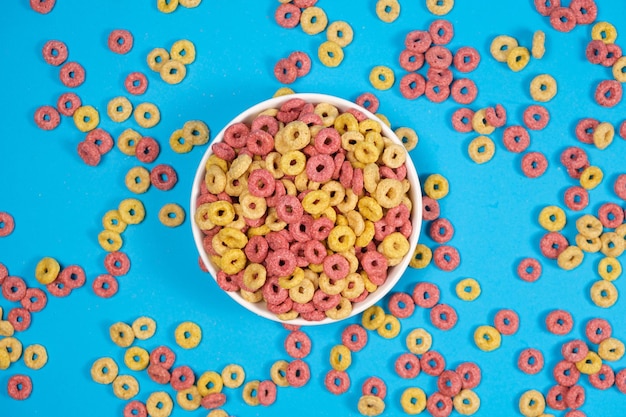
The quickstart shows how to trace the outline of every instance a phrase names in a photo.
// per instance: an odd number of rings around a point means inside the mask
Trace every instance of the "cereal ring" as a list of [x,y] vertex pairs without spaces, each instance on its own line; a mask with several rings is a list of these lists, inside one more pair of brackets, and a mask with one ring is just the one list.
[[618,205],[614,203],[605,203],[599,208],[598,213],[598,218],[601,223],[604,227],[613,229],[619,227],[623,223],[625,214],[623,209]]
[[452,122],[453,128],[459,132],[463,133],[467,133],[472,131],[472,122],[475,112],[468,108],[460,108],[453,113],[452,118]]
[[48,357],[47,352],[44,346],[38,344],[34,344],[27,347],[24,351],[24,364],[29,368],[35,370],[41,369],[47,363]]
[[608,361],[618,361],[623,357],[625,352],[625,348],[624,343],[617,339],[613,338],[607,338],[600,342],[598,349],[598,354],[601,359]]
[[494,318],[494,326],[501,334],[506,335],[513,335],[518,331],[520,322],[518,314],[513,310],[508,309],[504,309],[497,312]]
[[445,360],[441,354],[433,350],[429,350],[423,354],[420,360],[420,365],[422,370],[427,374],[431,376],[439,376],[445,369]]
[[[334,42],[338,45],[343,48],[347,46],[352,42],[353,38],[353,31],[351,27],[347,22],[343,21],[336,21],[328,25],[326,32],[327,40]],[[375,109],[373,112],[375,113]]]
[[462,381],[462,385],[463,389],[470,389],[474,388],[480,384],[481,378],[481,370],[475,363],[471,362],[464,362],[457,366],[455,371],[461,377]]
[[17,374],[12,376],[8,380],[7,387],[8,395],[12,398],[16,400],[25,400],[30,397],[33,387],[32,382],[29,376]]
[[161,77],[166,83],[175,85],[181,83],[186,76],[187,70],[185,65],[180,60],[170,59],[161,64],[158,71]]
[[564,199],[566,206],[572,210],[579,211],[583,209],[587,206],[589,202],[589,198],[587,190],[581,187],[577,186],[572,186],[566,190],[564,195]]
[[383,400],[385,399],[387,391],[387,387],[383,380],[377,377],[373,376],[365,380],[362,386],[362,394],[365,396],[372,395],[370,396],[375,396]]
[[117,322],[110,326],[109,331],[110,336],[112,341],[117,345],[121,347],[129,347],[133,342],[135,338],[134,333],[132,329],[128,324],[121,322]]
[[572,330],[574,323],[573,319],[570,313],[564,310],[554,310],[546,316],[545,323],[548,331],[556,335],[566,335]]
[[[626,57],[619,57],[613,65],[612,68],[612,73],[615,80],[622,83],[626,82]],[[621,136],[624,137],[624,135]]]
[[403,391],[401,397],[400,402],[403,409],[407,414],[419,414],[426,408],[427,404],[426,394],[424,392],[421,388],[408,388]]
[[496,61],[501,62],[507,62],[507,59],[510,53],[514,48],[518,47],[518,42],[515,38],[505,35],[500,35],[494,38],[490,46],[490,52]]
[[118,366],[112,358],[105,357],[99,359],[94,362],[91,368],[91,376],[94,381],[101,384],[111,384],[115,379],[118,375]]
[[86,105],[88,106],[82,106],[78,108],[74,111],[73,118],[75,124],[78,129],[82,132],[88,132],[94,129],[98,126],[99,122],[99,113],[94,107]]
[[344,371],[339,371],[332,369],[326,374],[324,382],[326,389],[333,394],[338,395],[345,393],[349,389],[350,385],[350,379],[348,374]]
[[544,107],[540,105],[530,105],[524,110],[523,119],[525,124],[529,129],[534,130],[541,130],[546,127],[549,121],[550,117],[548,110]]
[[234,364],[227,365],[222,371],[221,374],[224,386],[231,388],[238,388],[244,383],[245,379],[245,371],[241,366]]
[[178,325],[175,331],[175,339],[177,344],[181,347],[185,349],[190,349],[194,348],[198,346],[201,340],[202,336],[202,331],[200,327],[196,324],[192,322],[183,322]]
[[544,365],[544,359],[543,354],[538,349],[529,348],[522,351],[519,356],[517,364],[519,369],[523,371],[524,373],[533,375],[536,374],[542,370]]
[[348,326],[343,330],[342,335],[342,344],[344,345],[353,352],[360,351],[367,343],[367,333],[364,328],[357,324],[353,324]]
[[47,304],[47,297],[44,291],[38,288],[28,288],[25,293],[24,297],[20,301],[23,308],[30,312],[38,312],[44,309]]
[[603,178],[603,174],[602,170],[598,167],[594,166],[589,166],[583,170],[583,171],[580,175],[580,184],[584,189],[589,190],[594,188],[599,185]]
[[523,156],[521,163],[522,167],[522,171],[524,175],[530,178],[535,178],[539,177],[544,174],[548,166],[548,162],[546,157],[540,152],[529,152]]
[[598,104],[604,107],[613,107],[621,101],[623,93],[623,89],[621,83],[616,80],[605,80],[600,82],[596,88],[595,95],[595,99]]
[[9,301],[18,302],[23,299],[26,294],[27,286],[25,282],[22,278],[12,276],[8,276],[3,280],[3,284],[1,287],[3,297]]
[[495,144],[489,137],[485,136],[478,136],[469,143],[468,148],[468,153],[471,159],[478,164],[482,164],[487,162],[492,159],[495,153]]
[[582,360],[575,363],[576,368],[581,372],[579,373],[590,375],[599,372],[602,366],[602,359],[593,351],[589,350],[585,358]]
[[169,165],[165,164],[161,164],[152,168],[150,175],[150,179],[152,184],[157,188],[161,190],[166,191],[171,189],[175,186],[178,181],[178,177],[176,171]]
[[597,6],[594,0],[572,0],[569,6],[574,12],[576,19],[577,24],[583,25],[592,23],[596,20],[598,12]]
[[480,295],[481,291],[480,284],[475,279],[471,278],[467,278],[459,281],[455,288],[457,296],[462,300],[467,301],[474,301]]
[[290,386],[298,388],[303,386],[309,381],[310,377],[310,370],[308,364],[299,359],[296,359],[288,364],[286,371],[286,378]]
[[111,32],[108,38],[108,46],[111,51],[118,54],[124,54],[128,53],[132,49],[133,43],[133,37],[131,33],[126,30],[118,29]]
[[617,37],[617,31],[615,27],[611,24],[607,22],[598,22],[592,27],[591,32],[591,38],[594,40],[600,40],[606,44],[614,44]]
[[616,303],[618,298],[618,292],[615,286],[611,282],[604,280],[599,280],[593,284],[590,290],[590,294],[593,302],[599,307],[606,308],[610,307]]
[[454,308],[448,305],[444,304],[437,304],[431,309],[430,314],[430,318],[433,325],[439,329],[444,331],[449,330],[455,326],[458,320],[458,316]]
[[418,376],[420,372],[420,363],[419,359],[415,354],[409,353],[404,353],[397,358],[395,362],[395,368],[396,372],[401,378],[410,379],[414,378]]
[[577,22],[576,15],[573,10],[568,7],[554,7],[550,13],[550,22],[553,28],[561,32],[569,32],[575,28]]
[[196,57],[196,53],[194,44],[188,40],[182,40],[175,41],[170,50],[170,56],[172,60],[178,61],[184,65],[188,65],[194,62]]
[[439,16],[448,14],[454,6],[454,0],[426,0],[426,5],[429,11],[434,14]]
[[585,327],[585,333],[588,339],[591,343],[598,344],[604,340],[611,337],[612,333],[612,328],[609,322],[603,319],[597,318],[588,321]]
[[318,49],[318,57],[323,65],[330,67],[336,67],[340,65],[344,57],[344,53],[342,48],[336,43],[332,41],[326,41],[321,44]]
[[61,81],[64,85],[68,87],[73,88],[77,87],[83,84],[85,80],[85,70],[79,63],[75,62],[68,62],[61,67],[59,75]]
[[42,54],[45,61],[49,64],[54,66],[58,66],[62,64],[66,61],[68,57],[68,53],[67,46],[63,42],[55,40],[50,40],[44,44],[42,50]]
[[25,330],[29,328],[31,323],[31,313],[27,310],[23,308],[12,308],[9,312],[7,320],[12,326],[15,331],[20,332]]
[[387,90],[391,88],[395,81],[394,71],[390,68],[385,66],[376,66],[370,71],[369,80],[373,87],[379,90]]
[[326,14],[323,9],[314,6],[305,8],[301,13],[300,18],[300,23],[303,31],[310,35],[314,35],[320,33],[325,30],[328,23],[328,20]]
[[278,25],[284,28],[293,28],[297,26],[300,22],[301,12],[300,8],[292,4],[288,3],[282,3],[276,10],[274,16],[276,21]]
[[38,127],[44,130],[53,130],[59,125],[60,121],[60,117],[59,113],[56,108],[46,105],[38,108],[35,112],[34,116],[34,120]]
[[133,72],[128,74],[124,81],[124,85],[126,89],[130,94],[135,95],[141,95],[145,93],[148,86],[148,82],[147,78],[143,73],[139,72]]
[[167,417],[171,414],[173,407],[173,401],[170,396],[166,392],[162,391],[158,391],[150,394],[150,395],[146,401],[146,409],[149,416],[156,417]]
[[537,280],[541,276],[542,268],[540,263],[536,259],[530,258],[525,258],[518,264],[517,269],[517,273],[520,278],[525,281],[529,282],[533,282]]
[[172,369],[170,383],[174,390],[179,391],[191,388],[195,382],[195,375],[193,371],[190,367],[186,366],[180,366]]
[[542,30],[538,30],[534,32],[533,37],[531,51],[532,56],[536,59],[542,59],[545,53],[545,34]]
[[65,93],[58,97],[60,98],[57,101],[57,109],[60,114],[72,117],[76,109],[80,107],[82,103],[80,97],[74,93]]
[[385,408],[385,404],[383,400],[376,396],[372,395],[364,395],[359,398],[357,405],[358,410],[362,415],[367,416],[375,416],[379,415],[383,413]]
[[400,3],[396,0],[377,0],[376,7],[376,14],[380,20],[386,23],[390,23],[396,20],[400,13]]
[[542,74],[535,77],[531,80],[530,87],[530,93],[532,98],[536,101],[543,102],[547,102],[551,100],[557,93],[557,85],[556,81],[553,77],[548,74]]
[[470,104],[475,100],[478,93],[478,89],[473,81],[467,78],[461,78],[454,81],[451,86],[451,93],[452,97],[457,103],[462,104]]
[[530,53],[526,47],[518,46],[511,49],[507,56],[506,62],[510,69],[515,72],[519,72],[527,66],[530,60]]
[[425,330],[421,328],[418,328],[413,330],[407,335],[406,340],[406,345],[408,350],[412,353],[416,355],[420,355],[425,353],[431,349],[432,343],[432,336]]
[[605,280],[609,281],[613,281],[619,277],[622,272],[622,268],[620,262],[616,258],[612,257],[605,257],[599,262],[598,267],[598,272],[601,277]]
[[411,100],[419,97],[424,94],[426,86],[426,82],[423,76],[419,74],[415,73],[410,73],[403,76],[400,81],[400,91],[403,96],[404,97]]
[[150,317],[143,316],[138,318],[133,322],[131,327],[136,338],[140,340],[146,340],[150,338],[155,334],[156,330],[156,322]]
[[477,347],[482,350],[487,352],[495,350],[499,348],[501,343],[501,335],[499,331],[495,328],[491,326],[484,325],[477,328],[474,333],[474,341]]
[[93,281],[92,288],[96,295],[105,298],[109,298],[116,294],[118,290],[119,286],[117,279],[113,276],[108,274],[101,274]]

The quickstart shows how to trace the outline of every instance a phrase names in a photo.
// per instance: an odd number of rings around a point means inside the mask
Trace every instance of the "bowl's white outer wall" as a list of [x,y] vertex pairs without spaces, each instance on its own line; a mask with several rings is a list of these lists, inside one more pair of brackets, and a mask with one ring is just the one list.
[[[422,200],[420,182],[414,165],[407,152],[406,166],[408,178],[411,184],[409,196],[413,204],[411,214],[412,232],[409,238],[410,247],[409,252],[399,264],[390,268],[386,282],[363,301],[353,304],[353,309],[350,317],[359,314],[377,302],[391,290],[405,272],[417,244],[422,222]],[[272,98],[257,104],[238,115],[213,138],[211,144],[222,141],[226,128],[231,124],[241,122],[249,123],[261,112],[270,108],[279,108],[282,104],[291,99],[298,98],[314,104],[325,102],[333,105],[343,112],[351,108],[357,109],[368,117],[379,122],[382,127],[382,135],[399,144],[403,144],[388,126],[372,113],[354,103],[344,99],[328,95],[312,93],[301,93]],[[195,215],[196,211],[195,202],[199,194],[201,181],[204,181],[205,165],[209,157],[212,153],[209,145],[197,169],[192,188],[190,202],[190,221],[195,243],[202,260],[214,279],[217,277],[217,270],[210,261],[203,247],[203,233],[195,223]],[[265,318],[279,322],[283,322],[273,313],[268,310],[264,302],[258,303],[251,303],[247,301],[237,292],[227,292],[228,295],[245,308]],[[316,325],[334,323],[338,321],[327,318],[321,321],[313,322],[298,318],[285,323],[297,325]]]

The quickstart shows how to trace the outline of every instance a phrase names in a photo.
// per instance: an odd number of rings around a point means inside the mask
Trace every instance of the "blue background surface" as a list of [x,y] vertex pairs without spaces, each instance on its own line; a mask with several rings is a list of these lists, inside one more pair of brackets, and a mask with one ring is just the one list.
[[[172,230],[158,223],[158,209],[168,201],[187,206],[194,173],[205,146],[180,156],[168,147],[169,134],[190,119],[203,119],[215,134],[240,111],[271,96],[281,86],[273,75],[274,63],[296,49],[307,52],[313,59],[312,72],[290,86],[298,92],[321,92],[353,100],[364,91],[375,92],[393,127],[410,126],[417,131],[421,142],[411,154],[421,178],[439,172],[450,181],[450,194],[440,202],[443,216],[451,220],[457,232],[450,243],[461,251],[461,267],[449,274],[430,266],[424,270],[409,270],[396,287],[409,292],[418,281],[436,282],[442,290],[442,302],[452,305],[460,315],[457,326],[446,333],[431,326],[427,311],[418,309],[410,319],[403,320],[401,336],[388,341],[371,332],[368,347],[353,356],[351,390],[340,397],[329,394],[323,386],[330,348],[340,342],[341,329],[358,319],[305,330],[314,343],[309,362],[312,379],[303,389],[281,388],[274,406],[251,408],[241,401],[241,389],[225,390],[228,400],[224,408],[233,416],[275,416],[294,412],[302,416],[356,415],[361,383],[369,376],[378,375],[388,384],[387,415],[402,415],[398,400],[405,387],[419,386],[429,394],[436,390],[435,379],[422,373],[414,380],[402,380],[392,371],[395,358],[405,350],[404,337],[412,328],[423,327],[433,333],[433,348],[443,354],[450,368],[470,359],[482,366],[483,378],[476,392],[482,400],[478,416],[517,415],[518,397],[529,388],[547,391],[554,383],[550,370],[559,360],[561,343],[584,335],[584,323],[594,316],[610,320],[616,338],[626,339],[626,304],[622,298],[611,309],[600,309],[590,301],[589,288],[597,277],[598,254],[588,255],[578,269],[566,273],[540,255],[537,244],[543,233],[535,218],[544,205],[563,205],[563,190],[574,184],[558,161],[565,147],[579,144],[605,173],[605,180],[590,193],[591,203],[584,213],[596,213],[599,205],[610,200],[624,206],[611,189],[617,175],[626,172],[626,142],[618,136],[605,152],[579,143],[573,134],[576,121],[587,116],[619,125],[626,116],[624,101],[613,109],[600,108],[592,98],[598,81],[612,77],[609,69],[588,63],[583,55],[592,27],[583,25],[566,34],[553,31],[548,20],[535,12],[531,0],[459,2],[447,17],[456,29],[451,49],[466,45],[476,47],[483,57],[477,70],[469,74],[480,90],[472,109],[503,103],[509,112],[508,124],[521,124],[523,110],[533,102],[528,91],[530,79],[543,72],[556,77],[560,93],[546,105],[552,116],[547,129],[531,133],[530,150],[542,151],[551,163],[544,177],[532,180],[521,175],[519,154],[508,153],[501,143],[502,128],[491,135],[497,147],[494,159],[481,167],[468,158],[466,148],[475,135],[457,133],[451,127],[450,116],[459,106],[451,100],[435,105],[423,97],[413,102],[402,98],[397,87],[403,71],[397,62],[407,31],[426,28],[435,17],[427,11],[424,1],[402,1],[401,17],[392,24],[383,23],[375,15],[375,1],[318,1],[331,21],[347,20],[356,34],[339,68],[326,68],[317,60],[317,48],[326,34],[308,36],[299,28],[283,30],[272,19],[278,1],[204,1],[197,9],[180,9],[169,15],[158,12],[155,1],[105,1],[60,0],[50,15],[39,15],[23,0],[3,4],[0,26],[2,52],[0,118],[0,210],[14,215],[16,227],[12,235],[0,239],[0,261],[31,286],[40,287],[34,276],[35,265],[43,256],[54,256],[62,265],[79,264],[86,270],[89,284],[65,298],[49,297],[47,309],[33,315],[32,327],[17,336],[25,346],[36,342],[47,346],[49,362],[41,371],[28,370],[21,361],[0,372],[0,416],[120,416],[125,402],[114,397],[111,387],[92,383],[89,372],[93,360],[108,355],[118,360],[121,372],[136,375],[141,387],[138,399],[145,400],[151,392],[163,389],[142,373],[128,371],[123,364],[123,350],[110,341],[107,328],[116,321],[132,322],[138,316],[149,315],[159,323],[156,337],[137,345],[150,349],[162,344],[174,347],[173,331],[179,322],[192,319],[204,329],[201,346],[188,352],[178,348],[176,364],[188,364],[199,374],[236,362],[245,368],[248,379],[267,379],[273,361],[288,358],[282,344],[288,331],[241,308],[219,289],[209,275],[200,271],[188,219],[183,226]],[[133,194],[124,187],[124,174],[139,161],[113,149],[96,169],[85,165],[76,154],[76,146],[84,137],[66,117],[57,129],[46,133],[35,126],[32,115],[41,104],[54,105],[59,95],[69,90],[58,80],[58,68],[44,63],[40,50],[48,39],[61,39],[69,48],[69,60],[81,63],[87,71],[86,82],[75,90],[84,103],[100,109],[101,126],[116,137],[129,126],[160,141],[162,151],[156,162],[174,165],[180,182],[167,193],[153,187],[141,197],[148,213],[143,223],[125,230],[123,251],[131,257],[132,271],[120,279],[120,292],[108,301],[95,296],[90,287],[93,278],[104,271],[104,253],[97,241],[102,215]],[[140,129],[132,119],[118,125],[106,117],[106,103],[117,95],[129,96],[122,85],[126,75],[134,70],[144,72],[150,81],[146,95],[129,97],[132,103],[154,102],[161,110],[161,122],[151,130]],[[179,38],[193,41],[198,55],[181,85],[168,85],[146,66],[145,57],[155,47],[169,48]],[[507,33],[529,48],[536,29],[546,31],[546,54],[517,74],[493,60],[488,51],[492,38]],[[477,350],[471,338],[477,325],[491,324],[497,309],[514,308],[522,319],[518,334],[503,338],[501,349],[488,353]],[[582,409],[588,415],[623,416],[626,397],[614,388],[601,392],[582,379],[588,398]],[[564,338],[546,332],[544,319],[548,311],[559,308],[570,310],[575,320],[574,330]],[[529,346],[541,349],[547,364],[539,375],[525,375],[515,367],[519,352]],[[4,391],[10,375],[18,373],[30,374],[35,388],[29,400],[20,402],[9,399]],[[621,0],[597,0],[600,20],[611,21],[623,34],[626,30],[626,11]],[[374,65],[388,65],[396,72],[396,87],[383,93],[373,90],[367,78]],[[527,256],[540,258],[545,270],[540,280],[530,285],[515,276],[516,262]],[[106,46],[109,32],[122,27],[134,34],[134,47],[128,55],[113,54]],[[475,277],[482,285],[482,295],[471,304],[458,299],[453,288],[464,277]],[[569,221],[564,233],[573,242],[577,213],[566,210]],[[176,406],[173,415],[207,415],[206,409],[189,413]],[[616,371],[626,367],[626,358],[611,364]],[[435,245],[424,232],[419,241],[431,247]],[[1,299],[5,312],[17,305]],[[623,277],[614,284],[624,292]]]

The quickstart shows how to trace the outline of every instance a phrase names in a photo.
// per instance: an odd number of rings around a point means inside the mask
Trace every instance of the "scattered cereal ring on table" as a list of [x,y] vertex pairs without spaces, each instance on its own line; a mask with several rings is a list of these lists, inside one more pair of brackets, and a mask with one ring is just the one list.
[[399,16],[401,8],[398,0],[377,0],[376,7],[376,14],[380,20],[386,23],[391,23],[396,20]]
[[109,49],[115,53],[120,54],[124,54],[128,53],[132,49],[133,43],[133,36],[129,31],[121,29],[117,29],[112,31],[109,35],[108,40],[108,45]]
[[11,234],[15,227],[15,222],[13,216],[6,212],[0,212],[0,238],[5,237]]

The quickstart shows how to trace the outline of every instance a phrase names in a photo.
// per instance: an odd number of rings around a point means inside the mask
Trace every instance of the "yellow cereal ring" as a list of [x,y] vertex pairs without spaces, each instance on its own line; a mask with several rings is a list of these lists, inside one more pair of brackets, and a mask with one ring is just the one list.
[[400,403],[405,413],[412,415],[419,414],[423,412],[427,405],[427,399],[424,391],[420,388],[415,387],[411,387],[404,390],[401,396]]
[[174,334],[176,343],[181,347],[185,349],[190,349],[194,348],[198,346],[201,340],[202,336],[202,331],[200,327],[196,324],[192,322],[187,321],[179,324],[175,330]]
[[89,105],[85,105],[80,107],[76,109],[73,115],[73,119],[76,126],[81,132],[88,132],[94,129],[98,126],[100,120],[98,111],[94,107]]
[[384,150],[383,150],[381,159],[383,164],[391,168],[398,168],[403,165],[406,160],[406,150],[400,145],[394,144],[390,144],[385,146]]
[[216,195],[220,193],[225,190],[226,184],[226,173],[220,166],[213,164],[210,165],[207,165],[205,175],[205,184],[208,191]]
[[545,399],[542,393],[536,390],[528,390],[521,395],[519,402],[519,409],[521,414],[527,417],[538,417],[544,412],[546,403],[545,404]]
[[228,388],[238,388],[244,383],[245,379],[245,372],[243,368],[239,365],[233,364],[225,366],[221,373],[221,377],[224,385]]
[[201,404],[202,397],[199,392],[198,388],[194,385],[190,386],[192,387],[178,391],[176,395],[176,401],[181,408],[187,411],[193,411],[199,408]]
[[495,127],[489,124],[486,119],[486,109],[480,109],[475,112],[472,121],[472,126],[473,130],[482,135],[488,135],[492,133],[495,129]]
[[591,33],[591,38],[594,40],[599,40],[607,44],[614,44],[617,37],[617,31],[615,27],[611,24],[605,21],[596,23],[592,28]]
[[623,56],[618,59],[614,64],[612,68],[612,72],[614,79],[621,83],[626,83],[626,57]]
[[620,256],[624,251],[624,247],[626,244],[626,242],[623,237],[614,232],[606,232],[601,235],[600,238],[602,246],[600,250],[604,255],[616,258]]
[[589,253],[595,253],[599,252],[602,246],[602,243],[599,237],[591,238],[586,237],[581,234],[577,234],[575,238],[576,245],[582,250]]
[[188,142],[192,145],[196,146],[205,144],[208,142],[210,135],[210,130],[208,126],[203,122],[199,120],[190,120],[185,123],[183,127],[182,132],[186,142]]
[[582,172],[579,180],[582,187],[588,190],[593,189],[599,185],[603,178],[603,172],[599,167],[595,166],[589,166]]
[[593,140],[594,144],[598,149],[602,150],[612,143],[614,136],[614,128],[612,124],[607,122],[603,122],[598,124],[594,130],[593,135]]
[[149,364],[150,356],[146,349],[136,346],[132,346],[127,349],[124,355],[124,362],[128,368],[134,371],[141,371],[147,368]]
[[530,94],[532,98],[536,101],[541,102],[547,102],[551,100],[557,93],[557,82],[551,75],[547,74],[540,74],[532,79],[530,85]]
[[183,129],[176,129],[171,135],[169,139],[169,143],[171,148],[177,153],[186,153],[190,152],[193,148],[193,144],[184,134]]
[[135,150],[138,143],[142,136],[139,132],[129,128],[123,131],[119,136],[117,140],[117,145],[121,152],[129,156],[135,156]]
[[221,376],[219,373],[212,371],[206,371],[199,377],[197,381],[197,385],[199,392],[203,397],[209,394],[214,393],[218,393],[222,391],[223,387],[223,381]]
[[[4,320],[0,320],[0,336],[9,337],[13,336],[15,332],[15,330],[12,324],[8,321]],[[0,316],[2,312],[2,311],[1,307],[0,310]]]
[[108,230],[102,230],[98,235],[98,242],[103,249],[108,252],[112,252],[117,251],[123,246],[123,241],[121,236],[119,233]]
[[414,129],[407,127],[399,127],[394,132],[401,141],[405,147],[406,151],[410,151],[414,149],[417,145],[419,141],[418,136]]
[[304,279],[297,285],[289,290],[289,295],[292,300],[299,303],[304,304],[312,300],[314,295],[315,287],[313,283],[309,279]]
[[132,105],[126,97],[120,96],[114,98],[110,100],[107,106],[107,114],[111,120],[118,123],[123,122],[129,118],[132,113]]
[[407,349],[411,352],[415,354],[423,354],[430,350],[432,343],[432,335],[422,328],[418,328],[411,331],[406,337],[406,343]]
[[590,350],[589,350],[585,358],[575,363],[576,367],[581,373],[589,375],[599,372],[602,366],[602,360],[598,354]]
[[288,87],[281,87],[276,91],[272,97],[279,97],[287,95],[295,94],[295,91],[292,89]]
[[318,49],[318,58],[322,64],[328,67],[336,67],[340,65],[344,57],[344,53],[342,48],[338,44],[333,41],[326,41],[321,44]]
[[313,112],[322,118],[322,123],[324,127],[328,127],[333,125],[336,118],[339,114],[339,110],[334,106],[332,104],[323,102],[316,105]]
[[184,222],[185,218],[185,213],[183,208],[179,205],[175,203],[168,203],[163,206],[160,210],[158,216],[160,222],[166,226],[171,227],[175,227],[179,226]]
[[481,293],[481,288],[479,282],[472,278],[466,278],[459,281],[456,286],[456,293],[458,297],[462,300],[467,301],[472,301],[479,297]]
[[140,103],[135,109],[134,113],[134,117],[136,121],[141,127],[146,128],[151,128],[158,124],[160,120],[160,114],[159,110],[155,104],[149,103]]
[[146,407],[149,417],[170,417],[173,407],[173,401],[169,395],[169,394],[163,391],[158,391],[150,394],[150,395],[146,401]]
[[560,207],[552,205],[553,206],[547,206],[542,209],[539,215],[539,224],[545,229],[550,232],[554,232],[562,230],[565,226],[567,218],[565,212]]
[[120,214],[118,210],[110,210],[103,216],[102,223],[105,230],[110,230],[117,233],[122,233],[126,230],[127,225],[122,219]]
[[[342,146],[345,146],[346,140],[344,140],[343,135],[349,132],[354,132],[347,135],[347,139],[348,138],[347,142],[351,142],[353,146],[363,135],[359,131],[359,123],[355,116],[350,113],[346,112],[336,117],[333,124],[334,127],[342,136]],[[352,149],[345,149],[348,150],[354,150]]]
[[165,62],[161,67],[159,71],[161,77],[166,83],[171,84],[178,84],[183,81],[186,76],[186,66],[181,62],[177,60],[172,59]]
[[583,236],[587,238],[599,238],[603,231],[603,226],[598,218],[589,214],[587,214],[580,217],[576,222],[576,227],[579,233]]
[[569,246],[559,254],[557,260],[558,266],[565,270],[570,270],[574,269],[580,265],[584,259],[584,255],[582,250],[576,246],[573,245]]
[[242,398],[247,405],[252,406],[259,406],[258,392],[260,381],[254,380],[245,384],[243,388],[242,394]]
[[436,200],[441,199],[448,195],[449,190],[449,186],[448,182],[445,177],[439,174],[430,174],[424,183],[424,191],[427,196]]
[[[147,56],[147,63],[150,69],[154,71],[159,72],[165,63],[169,61],[170,59],[169,53],[166,49],[162,48],[154,48]],[[157,1],[165,3],[168,0],[159,0]]]
[[598,265],[598,272],[602,279],[609,281],[613,281],[617,279],[621,275],[622,271],[621,263],[616,258],[607,256],[600,261]]
[[39,344],[34,344],[27,347],[24,351],[24,362],[27,367],[31,369],[36,370],[40,369],[47,363],[48,359],[48,355],[45,347]]
[[532,56],[536,59],[540,59],[544,56],[545,52],[545,33],[540,30],[536,30],[533,36],[531,51]]
[[338,45],[343,48],[347,46],[352,42],[353,38],[353,31],[351,27],[347,22],[343,21],[335,21],[328,26],[326,32],[328,42],[329,41],[335,42]]
[[35,272],[35,276],[38,282],[44,285],[47,285],[53,282],[57,277],[60,271],[60,265],[56,259],[49,257],[45,257],[40,260],[36,266]]
[[507,58],[510,53],[514,48],[518,47],[518,41],[514,38],[510,36],[504,35],[500,35],[494,38],[490,46],[490,51],[492,56],[499,62],[507,62]]
[[348,250],[354,246],[356,240],[356,236],[353,230],[348,226],[336,226],[331,230],[327,239],[327,244],[329,249],[335,252],[343,252]]
[[140,200],[131,198],[121,201],[118,207],[118,210],[123,221],[128,224],[138,224],[142,222],[145,217],[145,209],[142,202]]
[[328,23],[328,19],[324,10],[320,8],[315,6],[311,6],[304,9],[301,14],[300,19],[300,23],[303,31],[310,35],[314,35],[320,33],[325,30]]
[[376,330],[384,323],[385,319],[385,314],[383,309],[379,306],[373,305],[364,311],[362,317],[362,324],[366,329],[371,330]]
[[188,40],[180,40],[175,42],[172,46],[170,50],[170,56],[172,60],[178,61],[186,65],[193,63],[195,61],[196,53],[194,44]]
[[229,417],[229,414],[225,411],[221,409],[213,409],[208,413],[207,417]]
[[99,359],[94,362],[91,368],[91,376],[94,381],[101,384],[111,384],[115,379],[118,375],[118,366],[113,359],[108,357],[104,357]]
[[9,356],[9,361],[12,363],[18,361],[22,354],[23,348],[22,343],[17,339],[13,337],[6,337],[0,340],[0,351],[6,351]]
[[130,169],[127,173],[125,177],[125,183],[128,189],[132,192],[136,194],[141,194],[146,192],[149,188],[151,184],[149,171],[145,168],[141,166],[137,166]]
[[422,269],[429,265],[432,259],[432,250],[428,247],[422,244],[418,243],[416,247],[410,262],[409,263],[410,266],[417,269]]
[[385,237],[380,245],[380,252],[388,258],[401,258],[405,256],[408,252],[410,248],[409,242],[401,233],[397,232],[393,232]]
[[475,392],[469,389],[462,389],[458,394],[453,397],[453,404],[454,408],[459,414],[464,415],[471,415],[475,414],[478,410],[480,406],[480,399]]
[[9,353],[4,349],[0,349],[0,370],[4,370],[8,369],[11,364]]
[[133,322],[131,327],[136,338],[140,340],[146,340],[150,338],[155,334],[156,330],[156,324],[155,320],[147,316],[143,316],[138,318]]
[[399,17],[400,11],[400,3],[396,0],[378,0],[376,4],[376,13],[379,19],[386,23],[390,23],[394,21]]
[[330,195],[326,192],[322,190],[316,190],[308,193],[306,195],[302,200],[302,206],[304,211],[312,215],[318,215],[324,212],[328,208],[330,207]]
[[518,46],[511,49],[507,56],[507,64],[512,71],[518,72],[525,68],[528,64],[530,60],[530,53],[526,47]]
[[347,370],[351,364],[351,351],[345,346],[340,344],[333,347],[330,352],[330,357],[329,361],[331,366],[334,370],[343,371]]
[[357,204],[359,211],[364,218],[373,222],[379,221],[383,216],[383,210],[379,203],[372,197],[366,196],[359,199]]
[[617,361],[621,359],[624,355],[625,351],[625,346],[623,342],[613,337],[609,337],[601,341],[598,347],[598,354],[601,359],[609,361]]
[[284,360],[278,360],[271,366],[270,371],[270,378],[276,385],[281,387],[285,387],[290,386],[286,378],[286,373],[289,363]]
[[426,0],[426,5],[429,11],[434,14],[440,16],[448,14],[454,6],[454,0]]
[[501,334],[495,327],[484,325],[477,328],[474,333],[474,339],[476,346],[480,349],[484,351],[491,351],[495,350],[499,348],[501,343]]
[[616,287],[610,282],[605,280],[600,280],[595,282],[592,286],[590,290],[591,299],[598,307],[607,308],[613,306],[617,302],[618,296],[618,291]]
[[401,330],[401,325],[399,320],[394,316],[390,314],[386,314],[384,318],[383,322],[376,330],[380,336],[387,339],[391,339],[397,337]]
[[385,409],[385,403],[381,398],[374,395],[364,395],[360,397],[357,406],[358,410],[362,415],[367,416],[375,416],[379,415],[383,413]]
[[117,322],[110,326],[109,331],[110,337],[113,342],[117,345],[125,348],[130,346],[133,342],[135,338],[134,333],[132,329],[128,324],[121,322]]
[[357,161],[366,164],[373,163],[377,161],[380,155],[380,153],[374,143],[368,142],[363,140],[355,144],[354,149],[354,155]]
[[375,66],[371,71],[369,77],[370,82],[373,87],[379,90],[386,90],[390,89],[393,85],[395,81],[395,76],[393,71],[390,67],[379,65],[381,66]]
[[489,137],[481,135],[472,140],[468,146],[468,153],[471,159],[478,164],[482,164],[487,162],[492,159],[495,153],[495,144]]
[[[176,10],[179,4],[179,0],[157,0],[157,6],[158,10],[164,13],[171,13]],[[158,48],[161,49],[163,48]]]

